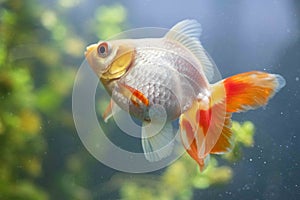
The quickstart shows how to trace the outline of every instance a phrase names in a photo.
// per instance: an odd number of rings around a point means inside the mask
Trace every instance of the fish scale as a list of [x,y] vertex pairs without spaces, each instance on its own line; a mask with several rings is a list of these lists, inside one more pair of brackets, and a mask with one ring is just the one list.
[[[154,105],[159,105],[164,107],[167,113],[169,119],[176,119],[188,106],[196,96],[194,91],[195,87],[199,91],[198,85],[191,85],[190,80],[185,77],[189,75],[182,74],[178,70],[184,71],[185,66],[181,66],[184,64],[188,66],[191,64],[184,62],[185,60],[173,52],[167,51],[161,48],[156,48],[155,46],[151,48],[137,48],[136,50],[135,61],[129,71],[119,81],[141,92],[149,101],[149,108],[141,107],[138,107],[131,102],[122,97],[122,94],[114,95],[114,101],[124,107],[128,107],[131,114],[132,114],[139,118],[149,120],[149,109]],[[179,81],[181,84],[177,84]]]

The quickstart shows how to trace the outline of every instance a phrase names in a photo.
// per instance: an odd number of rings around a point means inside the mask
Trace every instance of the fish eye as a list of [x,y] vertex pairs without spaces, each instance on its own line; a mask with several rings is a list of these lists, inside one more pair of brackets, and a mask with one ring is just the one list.
[[110,47],[107,42],[103,42],[99,44],[97,48],[98,55],[103,58],[107,57],[109,55],[110,51]]

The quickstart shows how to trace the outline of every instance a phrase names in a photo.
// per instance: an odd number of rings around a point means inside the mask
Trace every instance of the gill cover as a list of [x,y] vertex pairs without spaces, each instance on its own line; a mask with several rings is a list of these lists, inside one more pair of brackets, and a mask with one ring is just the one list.
[[117,79],[124,75],[127,71],[133,62],[134,58],[134,52],[135,52],[133,47],[129,45],[120,45],[115,56],[105,72],[101,75],[101,79],[104,80],[108,81],[109,80]]

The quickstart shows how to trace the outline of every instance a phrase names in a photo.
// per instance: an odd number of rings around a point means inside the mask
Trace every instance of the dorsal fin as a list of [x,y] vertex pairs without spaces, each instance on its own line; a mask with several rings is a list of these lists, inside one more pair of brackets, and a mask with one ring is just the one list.
[[176,41],[180,43],[192,52],[197,58],[201,64],[203,68],[203,70],[209,82],[215,82],[221,79],[220,75],[215,64],[203,47],[200,42],[198,38],[200,37],[202,30],[201,25],[195,20],[183,20],[172,27],[172,28],[164,37]]

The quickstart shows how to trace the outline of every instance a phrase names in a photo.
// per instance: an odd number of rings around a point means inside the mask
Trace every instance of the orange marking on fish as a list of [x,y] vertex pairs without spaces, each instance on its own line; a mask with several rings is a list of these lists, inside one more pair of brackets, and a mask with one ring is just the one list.
[[203,130],[203,133],[205,137],[206,135],[208,130],[211,122],[211,116],[212,118],[211,114],[212,112],[210,107],[208,110],[198,110],[196,114],[196,120],[198,121],[199,125]]
[[133,95],[137,97],[144,105],[148,106],[149,105],[149,101],[145,95],[139,91],[138,90],[134,90],[133,93]]
[[217,142],[212,149],[210,153],[214,154],[218,154],[225,153],[231,150],[233,146],[233,133],[231,129],[231,114],[229,113],[227,113],[226,116],[222,130],[222,132]]
[[[182,119],[181,122],[181,128],[184,129],[185,133],[186,133],[185,138],[186,138],[189,145],[191,145],[191,144],[194,139],[194,134],[193,134],[194,132],[192,127],[190,123],[186,119]],[[189,146],[186,146],[186,148],[189,148]]]
[[136,99],[131,98],[131,102],[137,107],[140,107],[139,103],[135,100]]
[[[140,107],[140,104],[144,104],[145,106],[149,106],[149,101],[147,97],[141,92],[140,91],[133,88],[125,84],[119,83],[120,87],[126,90],[122,93],[129,98],[130,98],[131,101],[135,106]],[[129,92],[130,94],[126,94]],[[127,92],[125,91],[129,91]]]
[[[204,169],[204,159],[198,157],[198,153],[197,146],[194,134],[194,131],[189,121],[185,119],[182,119],[181,122],[180,121],[182,131],[181,132],[181,139],[183,140],[182,136],[183,138],[184,136],[187,140],[189,144],[189,146],[185,146],[185,148],[188,154],[197,162],[199,166],[201,171]],[[186,134],[187,135],[182,135],[183,133],[184,131]]]
[[[232,140],[233,135],[231,129],[231,114],[227,113],[223,126],[221,133],[214,146],[206,152],[205,151],[203,156],[199,157],[199,151],[196,140],[195,136],[195,130],[191,127],[193,127],[188,120],[182,117],[180,122],[181,132],[182,133],[181,138],[185,137],[186,141],[188,141],[189,145],[188,147],[186,144],[184,146],[189,155],[197,162],[202,172],[205,168],[205,158],[210,154],[219,154],[227,152],[231,150],[233,145]],[[196,116],[199,127],[201,127],[197,134],[203,134],[205,139],[210,140],[207,138],[212,138],[207,136],[210,134],[214,134],[215,128],[213,127],[210,131],[209,128],[210,124],[212,121],[212,113],[211,108],[208,110],[198,110]],[[206,145],[212,141],[206,141]],[[217,107],[214,108],[217,109]],[[182,134],[185,133],[185,135]]]

